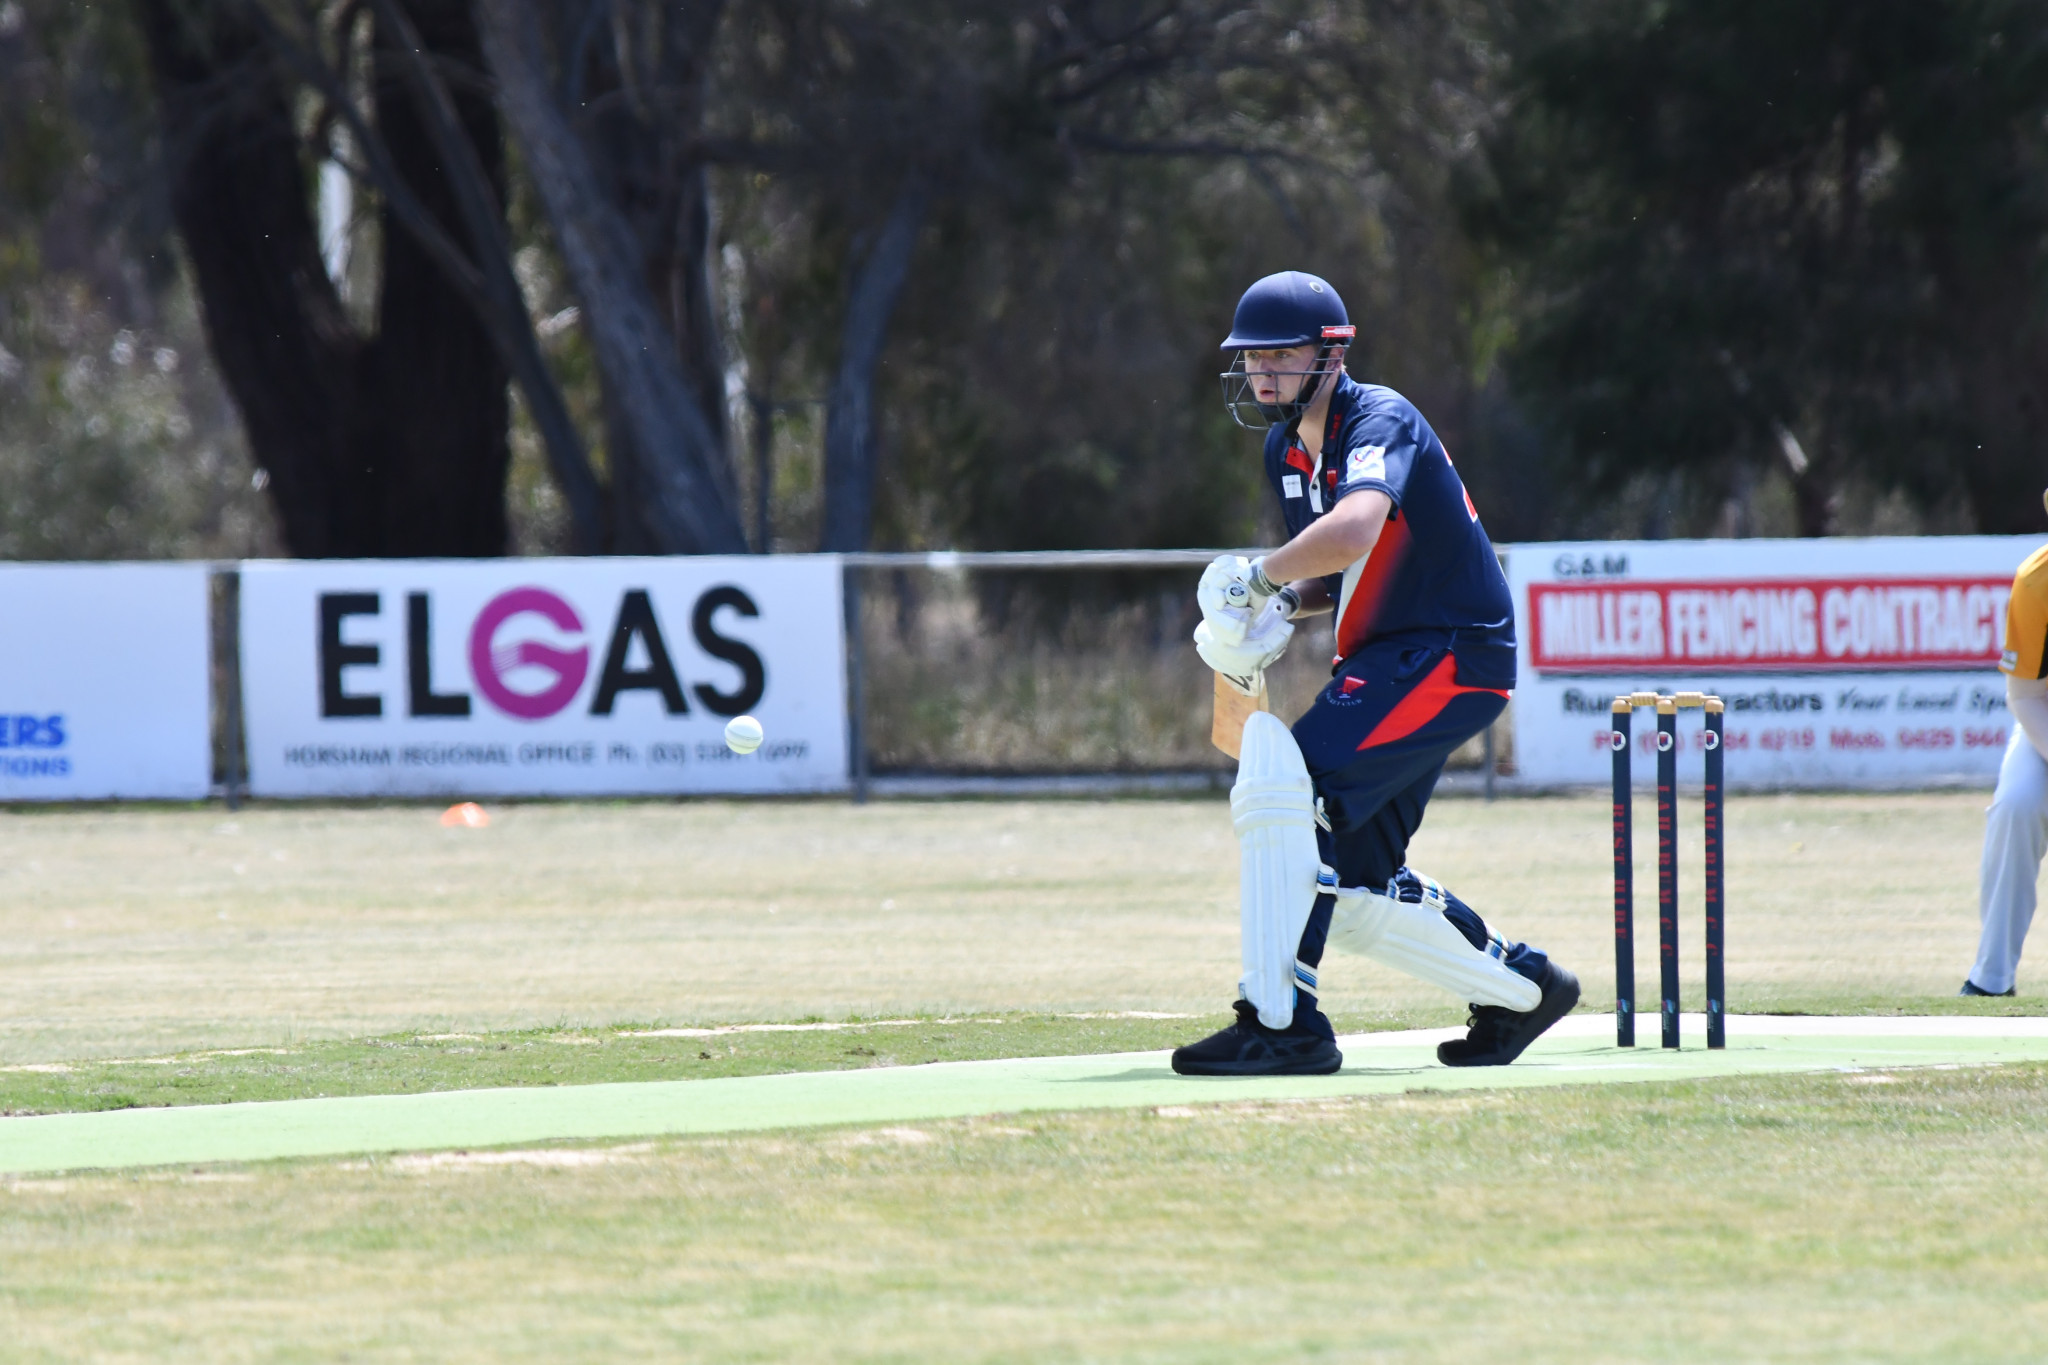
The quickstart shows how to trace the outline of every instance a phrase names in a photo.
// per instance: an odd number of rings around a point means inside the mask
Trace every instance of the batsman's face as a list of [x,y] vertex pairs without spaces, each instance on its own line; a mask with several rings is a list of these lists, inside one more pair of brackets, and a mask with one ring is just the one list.
[[1244,367],[1257,401],[1268,405],[1293,402],[1306,381],[1306,373],[1314,367],[1318,348],[1314,343],[1284,349],[1248,350],[1242,352]]

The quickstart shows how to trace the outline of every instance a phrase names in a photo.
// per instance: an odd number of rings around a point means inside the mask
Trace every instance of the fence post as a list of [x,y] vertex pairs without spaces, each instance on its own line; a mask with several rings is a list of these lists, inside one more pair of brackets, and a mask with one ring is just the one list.
[[849,559],[842,559],[842,576],[848,674],[848,740],[852,799],[855,804],[865,804],[869,796],[869,765],[865,730],[865,658],[860,585],[860,567]]
[[210,674],[215,688],[212,708],[214,763],[219,773],[226,809],[238,811],[246,786],[246,770],[239,642],[239,565],[215,566],[209,575]]

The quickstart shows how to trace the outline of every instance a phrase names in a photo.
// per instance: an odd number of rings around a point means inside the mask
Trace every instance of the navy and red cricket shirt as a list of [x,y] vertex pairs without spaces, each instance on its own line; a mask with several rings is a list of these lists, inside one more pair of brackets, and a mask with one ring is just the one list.
[[1449,648],[1456,659],[1456,683],[1469,687],[1510,690],[1515,682],[1515,638],[1511,596],[1492,544],[1439,438],[1414,405],[1396,391],[1339,375],[1320,451],[1306,451],[1290,425],[1277,425],[1268,432],[1264,452],[1268,479],[1279,496],[1290,538],[1324,515],[1344,497],[1366,488],[1388,495],[1394,507],[1371,555],[1328,579],[1332,600],[1338,603],[1335,636],[1340,661],[1368,643],[1399,637],[1422,647]]

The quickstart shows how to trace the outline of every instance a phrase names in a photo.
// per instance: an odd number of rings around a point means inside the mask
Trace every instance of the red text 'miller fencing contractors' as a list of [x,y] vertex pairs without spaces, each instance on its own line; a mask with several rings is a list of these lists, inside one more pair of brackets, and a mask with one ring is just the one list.
[[[1509,548],[1506,562],[1516,603],[1519,661],[1512,743],[1515,774],[1535,784],[1597,784],[1609,779],[1612,700],[1620,692],[1714,691],[1726,702],[1727,779],[1731,786],[1893,787],[1992,782],[2013,729],[1998,668],[2013,572],[2040,543],[2039,537],[1910,537],[1553,543]],[[1703,741],[1696,711],[1681,715],[1679,741],[1689,749]],[[1637,779],[1648,780],[1655,752],[1638,743]]]
[[1531,583],[1529,589],[1530,660],[1540,672],[1593,675],[1669,669],[1689,674],[1994,668],[2001,653],[2010,577],[1952,577],[1720,580],[1711,582]]

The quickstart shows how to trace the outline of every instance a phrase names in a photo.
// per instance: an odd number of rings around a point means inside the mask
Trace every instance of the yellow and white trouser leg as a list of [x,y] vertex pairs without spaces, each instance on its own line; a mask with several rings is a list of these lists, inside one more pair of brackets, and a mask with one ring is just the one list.
[[2048,761],[2032,746],[2020,724],[2014,724],[1987,817],[1980,873],[1980,946],[1968,979],[1984,990],[1999,994],[2013,987],[2024,940],[2036,909],[2036,887],[2044,855],[2048,853]]

